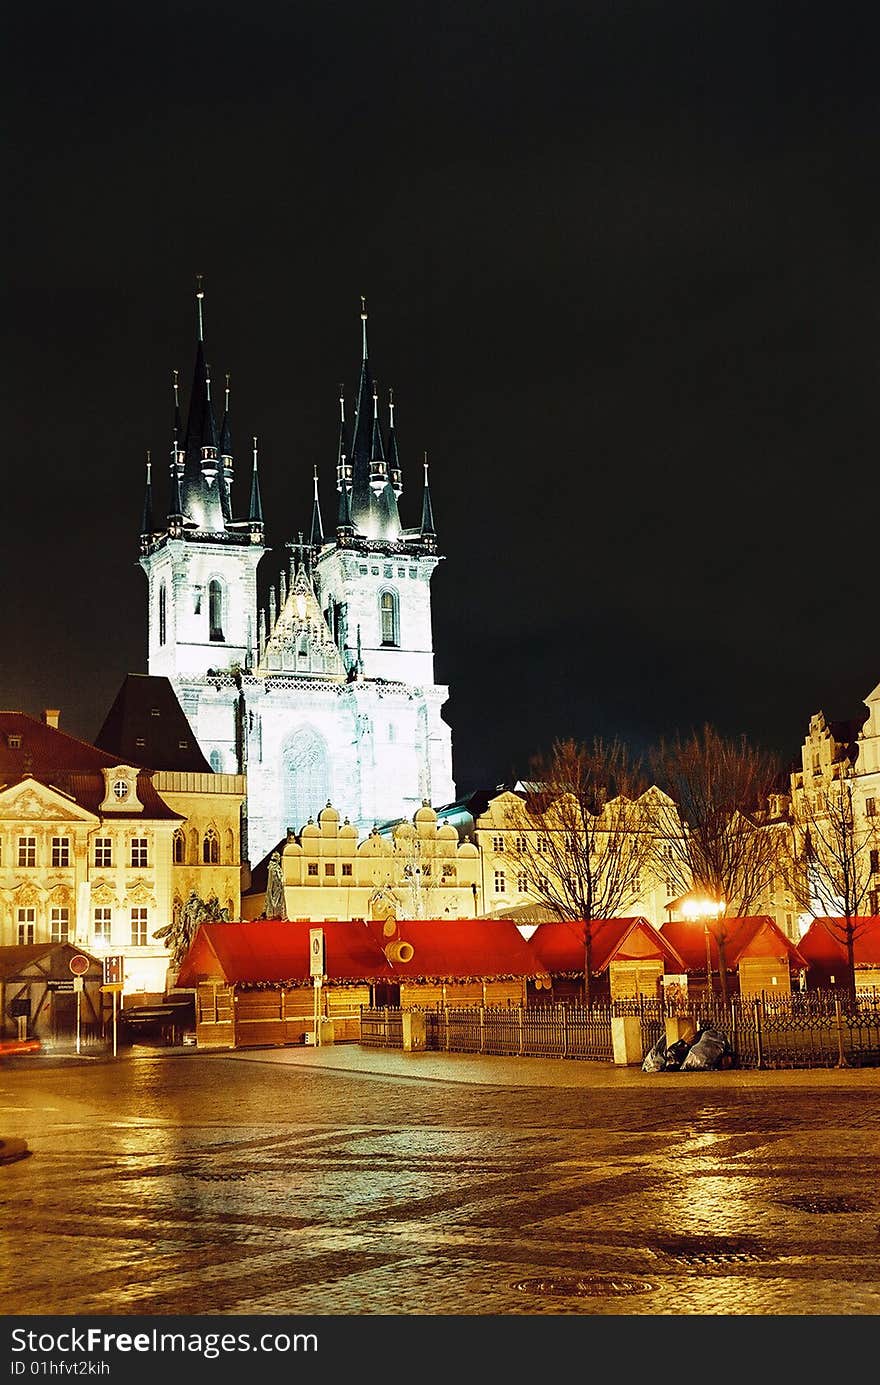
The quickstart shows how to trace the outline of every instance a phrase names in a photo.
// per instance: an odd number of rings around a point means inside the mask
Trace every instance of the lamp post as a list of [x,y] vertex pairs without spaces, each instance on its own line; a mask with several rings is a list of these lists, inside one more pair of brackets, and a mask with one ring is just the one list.
[[701,921],[703,925],[706,956],[706,979],[707,995],[711,995],[713,990],[712,979],[711,938],[709,923],[711,919],[723,917],[726,903],[723,899],[715,900],[709,897],[692,897],[684,902],[682,909],[685,918],[695,921]]

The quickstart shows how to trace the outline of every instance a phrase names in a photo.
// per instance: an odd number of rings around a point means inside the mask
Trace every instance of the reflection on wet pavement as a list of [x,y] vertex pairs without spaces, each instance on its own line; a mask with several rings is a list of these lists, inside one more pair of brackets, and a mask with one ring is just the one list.
[[6,1314],[747,1314],[874,1315],[880,1312],[880,1104],[857,1086],[814,1086],[732,1089],[716,1102],[697,1086],[514,1088],[406,1081],[201,1055],[153,1057],[56,1069],[19,1069],[0,1073],[0,1132],[27,1140],[33,1157],[0,1168],[0,1277]]

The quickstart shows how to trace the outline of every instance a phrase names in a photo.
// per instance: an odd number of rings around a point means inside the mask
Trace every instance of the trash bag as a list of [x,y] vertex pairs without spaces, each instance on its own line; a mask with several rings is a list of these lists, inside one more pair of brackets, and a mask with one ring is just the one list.
[[649,1051],[643,1061],[642,1070],[646,1072],[657,1072],[666,1070],[666,1041],[665,1036],[661,1036]]
[[731,1054],[730,1046],[724,1034],[715,1029],[705,1028],[697,1033],[681,1065],[681,1070],[709,1070],[719,1068],[722,1064],[722,1059]]
[[691,1041],[681,1038],[667,1047],[666,1054],[666,1070],[679,1070],[681,1067],[691,1047]]

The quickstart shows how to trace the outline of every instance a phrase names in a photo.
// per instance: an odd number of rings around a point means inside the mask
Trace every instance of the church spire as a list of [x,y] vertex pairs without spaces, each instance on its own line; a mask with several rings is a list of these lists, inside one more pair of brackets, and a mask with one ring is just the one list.
[[351,519],[356,530],[362,533],[369,533],[371,516],[373,511],[373,493],[371,489],[371,463],[373,456],[373,415],[374,411],[373,388],[368,356],[367,337],[367,316],[365,300],[362,296],[362,359],[349,456],[351,480]]
[[[339,498],[336,529],[338,537],[345,537],[353,534],[354,528],[352,518],[350,489],[344,480],[339,486]],[[346,470],[346,460],[344,452],[342,458],[342,471]]]
[[373,420],[369,474],[370,478],[369,482],[371,490],[377,497],[384,489],[388,479],[379,417],[378,396],[378,384],[373,382]]
[[210,387],[210,374],[205,361],[202,278],[197,276],[197,323],[198,335],[195,365],[183,451],[184,459],[181,492],[183,511],[199,531],[222,532],[226,523],[218,488],[212,484],[217,473],[217,432]]
[[394,418],[394,411],[393,390],[389,389],[388,393],[389,413],[389,427],[387,443],[387,459],[390,482],[398,498],[402,492],[402,476]]
[[258,438],[253,436],[253,452],[252,475],[249,515],[252,541],[262,543],[263,515],[258,472]]
[[146,454],[146,476],[145,491],[141,525],[141,536],[148,539],[153,533],[153,508],[151,474],[151,454],[149,449]]
[[221,497],[224,519],[229,523],[232,519],[231,489],[233,478],[233,462],[230,420],[230,376],[227,372],[225,383],[224,413],[221,426],[219,447],[221,479]]
[[432,545],[436,539],[436,534],[429,485],[427,452],[424,456],[424,481],[421,528],[422,539]]
[[318,471],[317,464],[314,465],[313,483],[314,491],[312,517],[310,536],[310,544],[313,549],[318,549],[324,544],[324,535],[320,507],[318,484]]

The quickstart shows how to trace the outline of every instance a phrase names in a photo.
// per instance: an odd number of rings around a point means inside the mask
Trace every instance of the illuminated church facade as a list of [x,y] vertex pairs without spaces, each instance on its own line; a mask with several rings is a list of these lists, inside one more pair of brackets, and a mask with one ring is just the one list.
[[325,529],[320,502],[318,465],[313,467],[310,526],[286,546],[285,562],[260,599],[257,569],[267,553],[255,438],[245,506],[236,506],[228,387],[219,426],[204,346],[200,287],[195,369],[184,428],[175,375],[173,435],[168,473],[167,512],[159,524],[149,461],[140,539],[140,562],[148,582],[148,673],[168,677],[204,754],[215,771],[247,775],[247,858],[255,864],[292,831],[298,831],[330,801],[346,805],[353,826],[364,832],[385,821],[411,816],[424,802],[445,803],[453,799],[451,730],[440,714],[449,690],[435,683],[430,583],[439,559],[426,463],[421,480],[418,524],[405,528],[401,516],[403,480],[392,402],[383,419],[368,357],[366,309],[361,310],[362,357],[355,406],[350,424],[340,395],[335,474],[335,524]]

